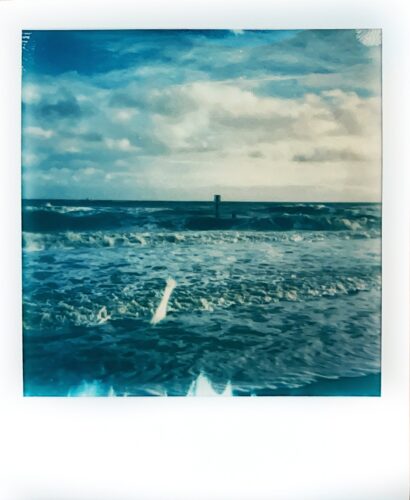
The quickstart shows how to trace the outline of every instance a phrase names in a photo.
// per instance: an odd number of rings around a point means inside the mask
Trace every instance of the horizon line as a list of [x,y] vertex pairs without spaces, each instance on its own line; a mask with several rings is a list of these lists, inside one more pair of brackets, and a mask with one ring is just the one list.
[[[102,202],[106,201],[115,202],[156,202],[187,203],[202,203],[206,202],[210,203],[214,203],[213,199],[192,200],[170,199],[133,199],[87,198],[53,198],[21,198],[21,201],[73,201]],[[337,201],[323,200],[304,200],[306,201],[296,200],[225,200],[221,197],[221,203],[376,203],[382,204],[382,200],[377,201],[367,200],[341,200]]]

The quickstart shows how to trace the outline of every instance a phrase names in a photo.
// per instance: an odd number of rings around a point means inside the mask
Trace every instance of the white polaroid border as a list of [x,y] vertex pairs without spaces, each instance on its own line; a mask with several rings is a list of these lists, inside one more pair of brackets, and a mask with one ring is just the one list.
[[[410,82],[408,53],[410,26],[409,9],[404,1],[303,0],[171,0],[116,1],[84,0],[0,0],[0,156],[1,286],[0,381],[0,498],[7,500],[214,500],[347,500],[406,500],[408,496],[409,254],[409,96]],[[21,29],[76,29],[165,28],[383,28],[383,267],[382,396],[370,398],[291,397],[253,398],[22,398],[20,181]]]

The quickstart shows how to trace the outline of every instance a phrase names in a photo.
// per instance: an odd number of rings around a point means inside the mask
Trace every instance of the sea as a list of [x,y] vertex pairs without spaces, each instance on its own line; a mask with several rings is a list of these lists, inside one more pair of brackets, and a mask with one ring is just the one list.
[[23,348],[24,392],[26,396],[321,396],[380,396],[381,354],[381,205],[373,203],[305,203],[221,202],[218,213],[211,202],[58,200],[22,200],[23,290]]

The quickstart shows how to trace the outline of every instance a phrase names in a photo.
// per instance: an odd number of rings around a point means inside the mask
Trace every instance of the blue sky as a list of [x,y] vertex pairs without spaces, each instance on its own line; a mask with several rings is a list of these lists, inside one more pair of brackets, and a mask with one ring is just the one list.
[[295,30],[291,31],[193,30],[110,30],[104,31],[23,31],[22,152],[23,196],[30,198],[178,199],[191,200],[211,199],[214,192],[220,192],[226,200],[319,201],[379,201],[380,195],[381,158],[380,151],[381,90],[380,85],[381,34],[379,30]]

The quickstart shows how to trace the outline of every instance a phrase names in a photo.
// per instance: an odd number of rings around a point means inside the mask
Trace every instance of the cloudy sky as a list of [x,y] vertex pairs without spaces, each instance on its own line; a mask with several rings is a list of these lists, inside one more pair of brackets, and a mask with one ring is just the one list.
[[381,155],[381,94],[380,81],[381,35],[379,30],[230,31],[174,31],[126,30],[122,31],[23,31],[22,150],[23,194],[25,198],[71,198],[195,200],[211,199],[215,192],[230,200],[327,201],[380,201]]

